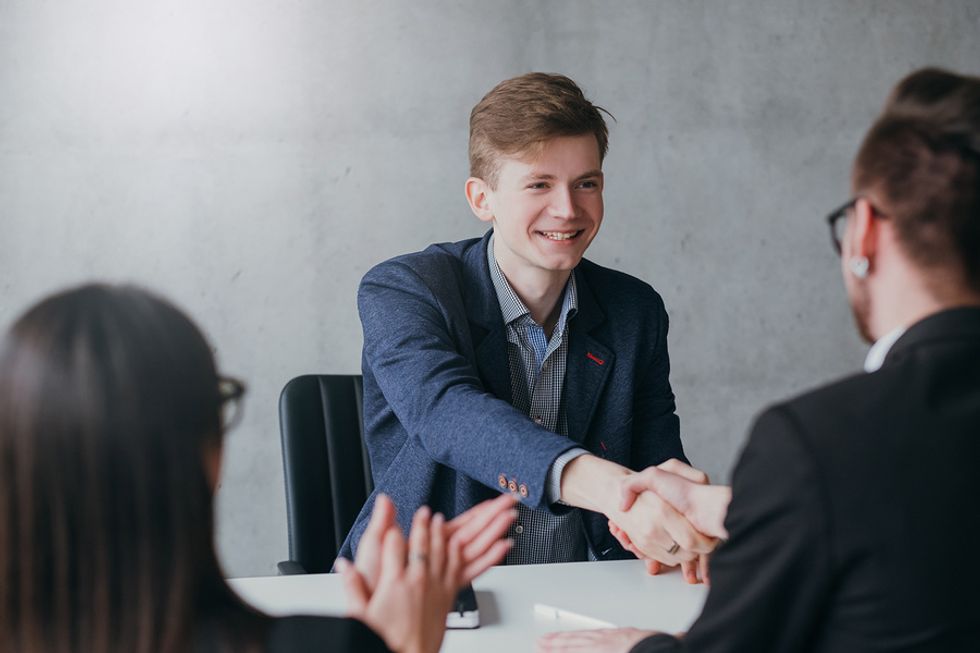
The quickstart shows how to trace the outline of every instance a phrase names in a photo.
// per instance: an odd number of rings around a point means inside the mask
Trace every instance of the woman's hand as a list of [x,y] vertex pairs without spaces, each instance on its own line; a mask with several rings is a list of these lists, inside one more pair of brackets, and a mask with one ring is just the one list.
[[[378,524],[387,524],[386,529],[368,527],[364,537],[371,536],[369,542],[362,541],[354,564],[342,559],[337,561],[337,568],[342,573],[348,598],[348,614],[365,622],[384,639],[389,648],[400,653],[433,653],[439,649],[445,630],[445,620],[459,590],[478,575],[501,560],[513,543],[500,539],[516,516],[511,498],[505,496],[480,504],[447,525],[442,515],[432,516],[428,507],[419,508],[414,517],[407,545],[390,512],[390,500],[380,494],[374,509],[383,511]],[[375,580],[372,588],[368,578]]]

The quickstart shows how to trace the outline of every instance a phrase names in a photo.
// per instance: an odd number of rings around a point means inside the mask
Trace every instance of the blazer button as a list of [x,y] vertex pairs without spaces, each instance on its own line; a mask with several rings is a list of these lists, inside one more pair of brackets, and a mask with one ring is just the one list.
[[506,477],[502,474],[501,473],[498,477],[498,483],[499,487],[504,488],[506,488],[508,485]]
[[517,492],[517,484],[515,480],[511,479],[508,484],[508,488],[510,492]]
[[527,484],[521,483],[519,486],[519,493],[522,497],[526,498],[528,495],[528,489],[526,485]]

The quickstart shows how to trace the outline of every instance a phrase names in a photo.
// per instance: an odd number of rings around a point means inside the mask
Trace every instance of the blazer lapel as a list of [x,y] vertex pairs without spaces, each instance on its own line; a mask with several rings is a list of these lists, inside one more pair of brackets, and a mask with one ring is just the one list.
[[505,328],[499,304],[490,274],[487,259],[487,248],[492,229],[480,241],[477,245],[469,248],[463,255],[465,302],[471,335],[479,374],[489,391],[499,398],[510,403],[512,399]]
[[575,270],[579,304],[578,314],[569,322],[569,334],[570,338],[564,388],[564,404],[570,438],[583,444],[592,421],[598,401],[615,361],[615,354],[611,349],[594,338],[590,332],[606,319],[579,267]]

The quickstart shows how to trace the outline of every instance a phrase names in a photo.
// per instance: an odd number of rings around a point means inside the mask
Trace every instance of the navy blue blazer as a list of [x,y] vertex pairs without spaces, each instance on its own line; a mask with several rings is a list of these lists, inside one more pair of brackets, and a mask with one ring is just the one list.
[[[363,329],[364,431],[376,491],[389,495],[397,507],[399,525],[407,531],[414,511],[425,503],[450,518],[502,491],[511,491],[529,507],[560,512],[569,508],[548,503],[545,493],[549,469],[557,456],[578,445],[601,457],[638,470],[674,457],[685,461],[669,376],[666,312],[661,297],[647,283],[584,260],[575,269],[579,307],[569,326],[569,349],[563,397],[570,437],[549,431],[512,406],[506,330],[486,259],[490,232],[482,238],[434,245],[423,251],[393,258],[371,269],[361,282],[357,301]],[[630,558],[609,533],[605,516],[583,511],[587,539],[600,559]],[[340,555],[351,557],[366,526],[373,504],[374,495],[370,496],[341,549]]]

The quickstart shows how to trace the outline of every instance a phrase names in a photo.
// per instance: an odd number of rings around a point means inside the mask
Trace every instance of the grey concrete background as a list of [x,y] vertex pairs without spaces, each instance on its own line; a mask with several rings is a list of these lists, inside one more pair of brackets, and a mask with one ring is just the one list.
[[607,164],[606,222],[589,256],[651,282],[664,295],[671,317],[672,373],[688,454],[715,478],[726,479],[753,415],[766,403],[859,368],[865,349],[854,334],[822,216],[848,197],[848,166],[860,138],[894,81],[914,68],[933,63],[976,73],[980,67],[980,4],[970,0],[942,2],[473,1],[179,0],[136,2],[129,0],[0,0],[0,323],[5,325],[43,293],[88,279],[133,280],[171,296],[199,321],[215,344],[223,368],[249,382],[246,421],[229,436],[219,510],[219,543],[229,576],[270,574],[287,552],[276,402],[281,385],[300,372],[357,373],[361,341],[354,297],[359,278],[371,265],[391,255],[483,232],[463,201],[468,112],[498,80],[532,70],[564,72],[615,115]]

